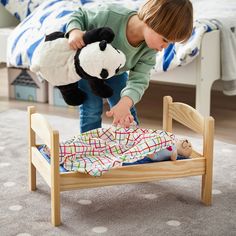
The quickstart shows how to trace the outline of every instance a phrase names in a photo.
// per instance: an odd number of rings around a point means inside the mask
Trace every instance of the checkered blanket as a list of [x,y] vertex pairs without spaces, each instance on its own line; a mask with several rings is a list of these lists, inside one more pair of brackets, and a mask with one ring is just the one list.
[[131,163],[142,159],[147,155],[169,147],[175,142],[175,136],[171,133],[159,130],[135,128],[126,129],[122,128],[110,127],[112,128],[101,128],[86,132],[87,133],[80,134],[70,139],[60,143],[60,164],[63,164],[64,168],[69,171],[76,171],[89,174],[93,176],[100,176],[112,168],[122,166],[123,163]]

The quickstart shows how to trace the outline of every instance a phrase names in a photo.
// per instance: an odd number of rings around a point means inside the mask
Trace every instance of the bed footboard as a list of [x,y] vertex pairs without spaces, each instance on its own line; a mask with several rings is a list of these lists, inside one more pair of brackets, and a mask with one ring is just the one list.
[[[52,224],[56,226],[61,224],[60,215],[60,184],[59,161],[59,132],[53,129],[43,115],[36,113],[35,107],[30,106],[32,107],[28,107],[29,121],[29,190],[32,191],[36,190],[36,169],[41,175],[49,186],[51,190],[51,207],[52,205],[51,214]],[[37,148],[36,139],[36,135],[50,148],[51,154],[51,160],[50,167],[42,157],[39,152]]]

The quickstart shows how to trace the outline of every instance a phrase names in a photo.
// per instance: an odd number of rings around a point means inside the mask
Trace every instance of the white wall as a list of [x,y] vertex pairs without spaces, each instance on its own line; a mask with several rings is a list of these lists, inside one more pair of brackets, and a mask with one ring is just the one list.
[[13,26],[17,25],[19,21],[12,15],[0,4],[0,27],[4,27]]

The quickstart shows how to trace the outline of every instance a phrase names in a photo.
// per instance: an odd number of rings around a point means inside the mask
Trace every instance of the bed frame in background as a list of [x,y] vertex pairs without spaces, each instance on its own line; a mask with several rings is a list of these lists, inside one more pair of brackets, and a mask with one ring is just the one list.
[[[163,103],[163,130],[172,132],[172,121],[175,120],[197,133],[201,135],[203,142],[203,149],[202,154],[194,151],[190,159],[175,161],[169,161],[129,166],[124,166],[113,169],[109,171],[100,177],[94,177],[86,174],[75,172],[59,172],[59,132],[52,128],[43,115],[36,113],[35,107],[28,107],[29,121],[29,191],[36,191],[36,169],[47,183],[51,190],[51,221],[54,226],[61,225],[60,206],[60,192],[71,190],[96,187],[129,183],[144,182],[175,178],[202,175],[201,201],[208,206],[212,203],[212,183],[213,151],[214,121],[213,117],[203,117],[200,113],[190,106],[183,103],[173,102],[171,97],[165,96]],[[51,151],[51,165],[47,162],[38,149],[39,144],[36,144],[36,136],[38,136],[45,144],[49,146]]]
[[[171,71],[165,73],[157,74],[154,71],[151,76],[151,82],[166,83],[171,85],[172,84],[196,86],[195,104],[195,108],[204,116],[210,116],[211,96],[211,91],[212,85],[216,80],[220,79],[220,34],[219,30],[216,31],[209,32],[204,35],[199,56],[191,63],[185,66],[177,68]],[[9,13],[8,13],[4,7],[0,5],[0,63],[6,63],[6,49],[7,37],[10,32],[10,30],[3,29],[2,27],[6,28],[17,24],[17,20]]]
[[185,66],[179,67],[167,72],[165,72],[158,74],[154,72],[152,73],[151,80],[152,81],[168,84],[172,84],[196,86],[195,104],[195,108],[204,116],[210,116],[211,98],[211,91],[213,83],[217,80],[221,78],[220,63],[220,30],[216,30],[204,34],[201,44],[200,53],[193,61]]

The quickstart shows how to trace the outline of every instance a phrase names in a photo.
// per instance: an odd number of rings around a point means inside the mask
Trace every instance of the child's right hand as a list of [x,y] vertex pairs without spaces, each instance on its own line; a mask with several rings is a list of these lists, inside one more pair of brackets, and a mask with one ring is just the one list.
[[125,96],[121,98],[119,102],[108,111],[106,113],[107,117],[113,117],[113,125],[117,126],[118,125],[124,128],[129,128],[133,122],[134,121],[134,117],[132,115],[130,111],[131,106],[132,108],[133,103],[132,99],[127,96]]
[[69,36],[68,41],[70,48],[75,50],[80,49],[84,46],[85,46],[85,44],[83,40],[83,36],[85,32],[82,31],[78,29],[74,29],[69,32]]

